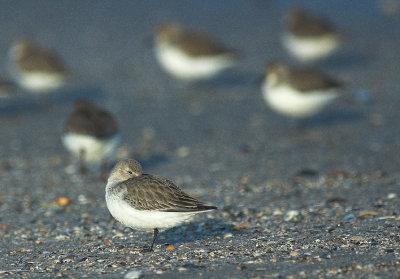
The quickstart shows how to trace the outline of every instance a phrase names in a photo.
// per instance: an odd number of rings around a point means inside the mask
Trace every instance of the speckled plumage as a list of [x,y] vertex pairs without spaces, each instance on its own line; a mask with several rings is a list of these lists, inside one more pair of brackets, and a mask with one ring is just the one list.
[[306,37],[310,38],[323,36],[329,34],[337,34],[337,32],[331,23],[327,19],[320,17],[315,16],[309,13],[303,9],[298,7],[293,7],[289,12],[287,16],[286,25],[289,32],[296,36],[302,37]]
[[68,73],[68,71],[63,60],[61,58],[56,52],[41,47],[32,41],[27,39],[19,40],[14,47],[18,50],[19,54],[16,58],[16,62],[21,69],[21,70],[33,72],[54,72],[66,74]]
[[160,177],[148,174],[143,174],[140,164],[136,160],[127,159],[118,163],[112,170],[106,186],[106,200],[108,208],[113,217],[125,225],[135,229],[144,230],[154,230],[154,237],[150,249],[152,248],[159,229],[165,229],[170,228],[191,220],[194,215],[198,213],[216,209],[214,206],[209,206],[186,194],[171,181],[165,178]]
[[289,51],[291,55],[304,62],[311,62],[328,56],[338,49],[342,41],[342,36],[330,22],[325,18],[314,16],[303,9],[298,7],[296,7],[288,11],[285,24],[285,30],[282,35],[281,39],[284,46]]
[[167,179],[149,174],[143,174],[140,176],[134,177],[126,181],[120,182],[117,187],[120,188],[125,188],[127,192],[124,198],[133,208],[140,210],[156,210],[168,212],[194,212],[212,209],[215,207],[210,207],[190,196],[185,193],[180,189],[171,181]]
[[313,69],[305,68],[291,68],[279,62],[272,62],[267,67],[267,79],[269,75],[270,76],[275,75],[276,82],[273,84],[277,85],[285,83],[289,84],[295,89],[305,94],[314,90],[321,90],[342,87],[341,83],[325,74],[319,71]]
[[220,43],[202,33],[196,31],[188,30],[184,29],[179,26],[175,24],[166,24],[160,26],[157,31],[156,40],[160,40],[172,46],[178,47],[190,56],[196,57],[218,55],[232,53],[234,52]]

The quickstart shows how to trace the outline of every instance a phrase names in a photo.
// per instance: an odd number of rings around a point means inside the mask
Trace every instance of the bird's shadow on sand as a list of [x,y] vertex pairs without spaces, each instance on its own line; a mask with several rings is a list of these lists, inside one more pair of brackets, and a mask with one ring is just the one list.
[[300,124],[300,126],[304,126],[308,128],[317,128],[325,126],[330,126],[346,122],[355,122],[362,121],[365,117],[363,113],[359,111],[343,110],[335,109],[331,109],[326,112],[311,118],[303,120]]
[[96,85],[85,85],[87,86],[82,86],[74,88],[68,88],[61,90],[53,95],[49,97],[49,102],[54,105],[62,105],[66,103],[73,103],[80,99],[84,99],[96,102],[100,99],[104,97],[104,91]]
[[2,101],[0,104],[0,116],[12,115],[15,114],[19,115],[24,113],[28,113],[34,111],[39,110],[41,106],[37,99],[30,96],[25,98],[20,97],[16,97],[11,99]]
[[45,111],[59,105],[63,105],[67,103],[72,103],[79,99],[96,100],[104,96],[104,92],[99,88],[95,86],[85,86],[76,88],[70,87],[58,90],[55,92],[47,94],[48,95],[39,96],[24,92],[17,92],[20,93],[16,97],[0,102],[0,116],[7,115],[20,115],[37,111]]
[[211,79],[199,81],[190,84],[191,87],[204,89],[211,88],[227,88],[238,87],[248,85],[254,83],[258,76],[256,74],[248,72],[238,72],[231,70],[222,73],[215,77]]
[[322,61],[320,66],[323,68],[323,67],[336,68],[340,69],[342,68],[351,66],[352,67],[369,67],[371,62],[374,58],[361,53],[357,53],[346,51],[348,52],[344,52],[338,53],[327,58],[323,61]]
[[231,233],[234,235],[238,234],[242,234],[245,232],[241,231],[233,230],[235,226],[231,224],[218,220],[208,221],[210,222],[198,221],[182,225],[167,230],[160,233],[159,237],[163,239],[158,241],[159,244],[168,245],[175,245],[183,243],[187,243],[192,242],[198,240],[205,240],[219,236],[222,237],[227,233]]

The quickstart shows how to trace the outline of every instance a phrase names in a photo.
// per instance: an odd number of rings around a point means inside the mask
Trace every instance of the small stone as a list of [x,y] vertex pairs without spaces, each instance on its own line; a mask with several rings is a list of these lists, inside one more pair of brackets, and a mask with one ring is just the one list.
[[326,259],[331,259],[331,255],[329,254],[323,254],[319,256],[319,258]]
[[362,237],[358,236],[354,236],[350,238],[350,242],[351,241],[358,243],[359,243],[363,240]]
[[142,273],[142,271],[140,270],[131,270],[133,271],[129,271],[125,274],[124,279],[139,279],[141,277]]
[[353,219],[355,218],[354,214],[349,214],[345,216],[344,219],[344,220],[348,220]]
[[273,215],[275,216],[279,216],[284,214],[283,213],[281,210],[277,209],[273,211]]
[[166,250],[172,250],[176,249],[176,247],[172,245],[168,245],[166,248]]
[[62,206],[66,206],[70,204],[71,203],[71,199],[67,197],[59,197],[57,200],[57,205]]
[[79,204],[86,205],[84,204],[88,204],[90,203],[86,196],[82,194],[81,193],[78,197],[78,200]]
[[233,234],[232,233],[228,233],[224,235],[223,238],[225,239],[233,237]]
[[288,211],[284,217],[284,220],[287,221],[292,221],[296,222],[300,220],[301,218],[300,212],[296,210],[291,210],[289,211]]
[[248,223],[242,223],[238,225],[233,228],[234,231],[237,231],[250,227],[250,224]]
[[357,218],[361,218],[365,216],[375,216],[379,214],[376,212],[361,212],[357,217]]
[[291,253],[290,251],[290,256],[295,257],[296,257],[300,254],[296,251],[292,251]]

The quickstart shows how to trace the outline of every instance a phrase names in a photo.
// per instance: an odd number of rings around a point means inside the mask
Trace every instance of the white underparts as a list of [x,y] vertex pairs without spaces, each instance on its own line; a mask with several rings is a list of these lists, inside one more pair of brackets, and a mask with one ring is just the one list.
[[108,209],[113,217],[126,226],[139,230],[149,231],[157,228],[161,230],[173,227],[185,222],[192,220],[195,214],[201,212],[165,212],[154,210],[138,210],[134,208],[123,199],[124,194],[126,193],[122,192],[115,194],[111,194],[110,188],[113,186],[113,182],[108,182],[106,189],[106,200]]
[[19,85],[24,88],[28,90],[33,91],[40,93],[46,93],[54,90],[62,86],[65,82],[65,76],[59,73],[37,72],[29,72],[19,71],[16,79]]
[[282,114],[293,117],[302,118],[312,116],[320,111],[328,104],[338,97],[338,92],[336,89],[324,90],[318,90],[305,93],[299,92],[293,88],[287,85],[270,86],[264,81],[262,88],[263,97],[269,106],[276,111]]
[[168,72],[178,78],[188,80],[204,79],[209,78],[226,69],[232,67],[235,63],[234,59],[231,54],[225,54],[209,56],[191,57],[178,48],[162,43],[157,43],[155,50],[156,56],[162,67]]
[[89,163],[99,163],[113,156],[119,143],[120,139],[120,135],[117,135],[110,138],[104,139],[99,139],[95,137],[87,135],[75,134],[71,133],[67,133],[62,137],[62,141],[67,150],[68,150],[75,156],[79,158],[83,150],[84,154],[84,160]]
[[323,58],[329,55],[335,51],[339,47],[340,43],[340,39],[335,35],[327,35],[316,38],[301,38],[294,36],[290,34],[284,34],[282,37],[282,43],[291,54],[296,58],[303,61],[308,62]]

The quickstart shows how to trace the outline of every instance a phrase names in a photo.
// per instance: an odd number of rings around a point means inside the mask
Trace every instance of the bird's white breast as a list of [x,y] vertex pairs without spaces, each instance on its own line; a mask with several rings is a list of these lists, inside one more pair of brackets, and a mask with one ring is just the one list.
[[162,43],[157,43],[155,50],[156,56],[159,62],[166,71],[178,78],[189,80],[203,79],[211,77],[215,75],[219,72],[233,66],[234,64],[234,59],[229,54],[211,55],[209,56],[193,57],[186,54],[179,48]]
[[334,35],[327,35],[316,38],[301,38],[294,36],[290,34],[284,34],[282,37],[283,44],[293,56],[302,61],[308,62],[322,58],[327,56],[333,52],[338,48],[340,43],[338,37]]
[[324,91],[320,90],[304,93],[299,92],[290,86],[288,85],[269,86],[265,80],[262,87],[262,92],[265,100],[272,108],[278,112],[288,116],[301,118],[310,116],[317,113],[325,106],[332,101],[339,95],[336,89],[332,89]]
[[40,93],[46,93],[54,90],[62,86],[65,82],[65,75],[58,73],[36,72],[31,72],[19,71],[16,79],[19,84],[24,88],[28,90],[33,91]]
[[118,145],[120,140],[120,135],[117,135],[111,138],[107,139],[99,139],[95,137],[88,135],[77,134],[71,133],[63,134],[62,141],[64,145],[74,156],[79,157],[81,150],[84,150],[85,154],[85,159],[87,162],[96,163],[100,162],[105,159],[113,156]]
[[195,213],[169,212],[163,212],[155,210],[138,210],[134,208],[123,199],[125,192],[113,193],[109,190],[113,186],[113,182],[108,182],[106,188],[106,200],[107,206],[112,216],[124,225],[135,229],[149,231],[156,228],[161,229],[165,229],[173,227],[185,222],[190,221]]

